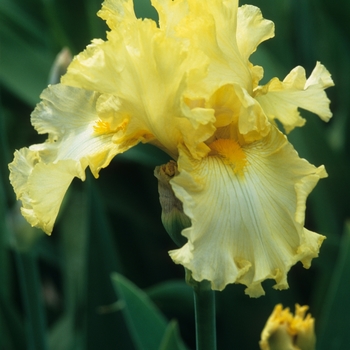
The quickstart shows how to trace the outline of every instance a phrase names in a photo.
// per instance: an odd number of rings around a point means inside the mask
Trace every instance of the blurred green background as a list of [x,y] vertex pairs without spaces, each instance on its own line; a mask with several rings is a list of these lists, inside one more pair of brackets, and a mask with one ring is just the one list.
[[[83,50],[92,38],[105,38],[106,25],[96,15],[102,0],[0,0],[0,262],[0,350],[25,349],[85,349],[158,349],[159,339],[163,339],[162,349],[195,349],[193,293],[183,281],[183,268],[172,263],[166,251],[176,248],[162,227],[156,180],[153,175],[153,168],[168,161],[167,156],[151,146],[140,146],[116,158],[107,169],[102,170],[98,181],[88,175],[87,182],[74,181],[64,201],[52,236],[48,237],[38,230],[31,228],[22,218],[8,179],[8,165],[15,149],[44,141],[45,137],[37,135],[30,123],[30,114],[47,84],[51,65],[62,47],[68,47],[74,55]],[[350,139],[349,98],[350,58],[350,2],[346,0],[251,0],[250,4],[260,7],[265,18],[273,20],[276,26],[276,37],[261,45],[251,60],[265,68],[264,82],[275,76],[281,79],[296,65],[304,65],[309,75],[319,59],[332,74],[336,86],[327,91],[334,117],[327,125],[313,115],[303,112],[307,120],[306,126],[292,132],[288,137],[301,155],[317,166],[325,164],[330,177],[322,180],[310,196],[307,204],[306,227],[327,236],[318,259],[314,260],[310,269],[305,271],[299,263],[289,273],[290,290],[276,292],[269,281],[263,283],[267,295],[257,299],[249,299],[241,285],[231,285],[217,295],[217,323],[218,349],[257,349],[261,331],[275,304],[280,302],[294,310],[294,303],[310,305],[310,311],[316,319],[317,350],[350,349],[350,226],[346,223],[350,216]],[[156,18],[156,13],[147,0],[134,0],[137,16]],[[169,337],[162,337],[169,320],[177,320],[184,345],[179,342],[172,322],[167,329]],[[111,279],[111,272],[118,272],[134,283],[134,287],[117,274]],[[154,305],[161,313],[155,313]],[[155,318],[154,324],[148,317]]]

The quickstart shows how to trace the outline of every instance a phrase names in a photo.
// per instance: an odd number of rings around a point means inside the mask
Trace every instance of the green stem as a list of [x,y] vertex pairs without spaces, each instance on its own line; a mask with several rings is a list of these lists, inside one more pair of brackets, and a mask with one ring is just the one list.
[[215,303],[215,296],[214,292],[210,287],[210,282],[206,281],[201,281],[203,282],[198,282],[193,286],[194,290],[195,313],[197,350],[216,350],[216,326]]

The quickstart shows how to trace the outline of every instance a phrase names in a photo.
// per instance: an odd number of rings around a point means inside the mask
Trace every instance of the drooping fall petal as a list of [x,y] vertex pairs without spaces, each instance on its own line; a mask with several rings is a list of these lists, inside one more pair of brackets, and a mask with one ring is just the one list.
[[74,177],[85,180],[85,170],[88,165],[96,178],[99,170],[107,166],[119,149],[113,141],[116,132],[98,132],[99,120],[96,111],[96,102],[100,94],[62,85],[54,85],[45,90],[41,96],[43,100],[32,113],[32,123],[39,133],[49,133],[48,141],[41,144],[33,145],[29,148],[24,148],[16,152],[14,160],[9,166],[10,170],[10,179],[18,198],[22,201],[23,208],[22,212],[28,221],[34,226],[40,227],[47,233],[51,233],[62,200],[67,189]]
[[212,289],[223,290],[228,283],[240,283],[247,286],[246,293],[256,298],[264,293],[260,283],[267,279],[276,279],[275,289],[284,289],[288,287],[287,273],[291,266],[301,260],[307,268],[312,258],[317,257],[319,248],[324,237],[303,228],[304,221],[299,211],[304,211],[306,196],[320,179],[327,176],[323,167],[317,168],[300,158],[284,136],[274,128],[268,136],[259,141],[242,146],[231,140],[219,140],[211,146],[213,151],[209,156],[198,161],[191,158],[185,150],[181,150],[178,165],[179,174],[171,182],[174,192],[183,203],[185,214],[192,220],[192,226],[183,231],[183,235],[188,239],[188,243],[181,248],[170,252],[172,259],[190,269],[194,279],[200,281],[205,279],[211,281]]

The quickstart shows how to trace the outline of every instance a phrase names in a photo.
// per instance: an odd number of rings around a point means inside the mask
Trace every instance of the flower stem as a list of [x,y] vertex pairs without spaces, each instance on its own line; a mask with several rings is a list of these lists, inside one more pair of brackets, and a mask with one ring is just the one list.
[[209,281],[201,281],[203,282],[198,282],[193,286],[194,290],[195,314],[196,330],[196,340],[197,344],[196,349],[199,350],[216,350],[216,328],[215,305],[215,292],[211,290]]

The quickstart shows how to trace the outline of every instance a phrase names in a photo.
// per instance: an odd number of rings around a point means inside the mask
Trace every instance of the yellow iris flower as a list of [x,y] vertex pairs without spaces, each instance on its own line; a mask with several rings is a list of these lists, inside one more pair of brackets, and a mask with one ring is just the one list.
[[317,255],[324,237],[304,228],[305,201],[318,180],[327,176],[324,166],[317,168],[299,157],[283,133],[276,128],[275,118],[289,131],[305,122],[298,113],[298,107],[314,112],[324,120],[331,118],[328,101],[324,89],[334,84],[326,68],[318,63],[307,80],[302,67],[294,68],[282,82],[275,78],[262,87],[258,85],[263,75],[263,69],[250,63],[249,57],[261,42],[274,36],[274,23],[263,18],[259,9],[248,5],[238,7],[238,0],[152,0],[159,14],[159,25],[148,19],[136,19],[131,0],[106,0],[98,14],[110,26],[106,41],[95,39],[86,49],[74,58],[60,84],[49,86],[41,95],[42,100],[32,114],[32,123],[39,134],[49,134],[46,142],[16,151],[14,160],[10,165],[10,179],[18,198],[22,201],[22,213],[29,222],[50,234],[66,191],[74,177],[85,180],[85,169],[89,166],[96,179],[100,170],[108,165],[114,156],[125,151],[141,142],[154,144],[169,154],[177,163],[177,171],[170,183],[192,225],[181,233],[188,241],[182,248],[170,252],[171,259],[191,270],[194,280],[210,280],[213,289],[222,290],[228,283],[241,283],[247,286],[246,293],[255,297],[264,294],[261,282],[269,278],[276,279],[276,289],[287,289],[287,271],[300,260],[306,268]]
[[265,326],[261,334],[261,339],[259,343],[261,350],[315,350],[316,338],[314,330],[315,319],[309,314],[305,315],[308,309],[308,306],[301,306],[296,303],[295,312],[295,316],[290,312],[289,308],[283,309],[282,305],[278,304],[274,309]]

